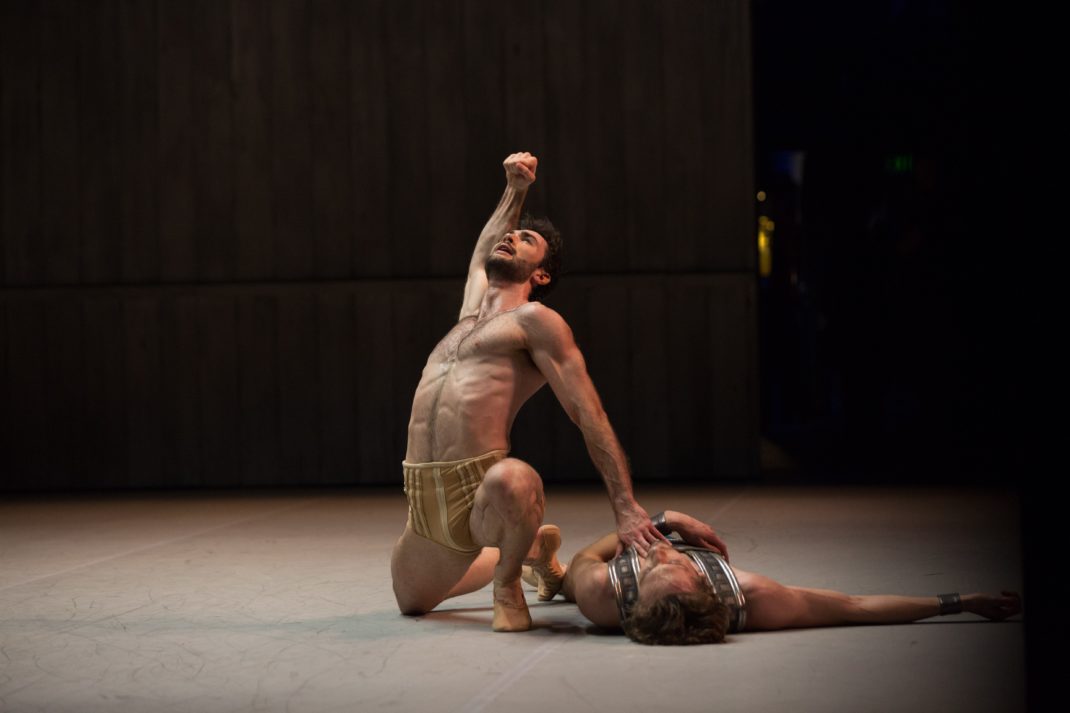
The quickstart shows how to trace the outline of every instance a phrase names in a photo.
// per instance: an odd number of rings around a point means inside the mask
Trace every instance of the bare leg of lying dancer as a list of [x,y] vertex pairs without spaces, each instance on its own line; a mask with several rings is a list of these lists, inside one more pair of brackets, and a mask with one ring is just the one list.
[[[692,557],[670,545],[654,545],[640,561],[637,600],[623,622],[616,589],[611,579],[609,563],[617,556],[619,541],[612,533],[575,554],[569,565],[561,589],[567,600],[576,602],[584,615],[597,625],[612,627],[622,626],[631,638],[647,644],[715,643],[722,640],[729,627],[729,608],[714,591]],[[745,603],[744,631],[868,624],[905,623],[945,614],[968,612],[993,620],[1001,620],[1021,612],[1020,595],[1006,591],[999,595],[977,593],[935,596],[849,595],[831,590],[786,586],[767,577],[732,567]],[[708,525],[680,512],[665,511],[666,527],[678,533],[686,544],[727,554],[717,535]]]

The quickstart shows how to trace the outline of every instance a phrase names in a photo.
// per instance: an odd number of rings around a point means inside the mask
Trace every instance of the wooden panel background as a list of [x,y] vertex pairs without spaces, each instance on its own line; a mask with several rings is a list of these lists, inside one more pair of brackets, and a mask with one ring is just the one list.
[[[757,441],[749,3],[744,0],[530,2],[218,0],[10,0],[0,10],[0,488],[395,482],[411,395],[426,353],[453,319],[472,242],[501,191],[500,160],[512,150],[529,149],[542,159],[528,207],[551,216],[566,236],[567,277],[551,301],[571,322],[639,478],[743,477],[753,472]],[[515,449],[554,480],[593,477],[581,440],[546,392],[530,403],[515,429]]]

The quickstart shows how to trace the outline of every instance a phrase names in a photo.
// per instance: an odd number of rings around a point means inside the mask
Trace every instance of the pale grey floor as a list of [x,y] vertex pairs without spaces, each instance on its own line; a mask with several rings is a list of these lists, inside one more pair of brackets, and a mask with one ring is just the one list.
[[[655,649],[588,629],[572,604],[531,602],[537,630],[523,634],[491,633],[488,591],[448,601],[439,613],[412,620],[395,612],[387,558],[406,515],[400,488],[389,493],[302,490],[276,494],[174,494],[45,498],[7,497],[0,505],[0,711],[644,711],[851,711],[1024,711],[1023,624],[978,622],[965,615],[905,626],[846,628],[736,635],[725,645]],[[1013,494],[1001,492],[900,489],[769,489],[734,487],[647,489],[639,494],[650,511],[672,506],[713,522],[729,544],[734,563],[790,583],[866,593],[931,593],[1021,588],[1018,504]],[[548,487],[548,520],[562,525],[567,555],[611,528],[605,494]]]

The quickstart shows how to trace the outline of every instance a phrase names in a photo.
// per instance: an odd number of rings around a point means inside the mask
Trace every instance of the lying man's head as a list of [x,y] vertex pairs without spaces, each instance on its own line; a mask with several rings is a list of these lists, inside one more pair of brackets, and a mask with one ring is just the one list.
[[674,645],[716,643],[722,642],[729,625],[729,608],[721,600],[690,558],[667,545],[660,543],[650,549],[639,574],[639,599],[623,624],[626,634],[637,642],[654,645]]

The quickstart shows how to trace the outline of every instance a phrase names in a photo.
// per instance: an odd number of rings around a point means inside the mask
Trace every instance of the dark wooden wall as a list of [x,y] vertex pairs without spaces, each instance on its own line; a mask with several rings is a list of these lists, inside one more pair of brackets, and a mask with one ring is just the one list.
[[[749,6],[746,0],[559,2],[151,0],[10,0],[0,10],[0,488],[396,482],[411,394],[427,352],[455,316],[471,244],[502,190],[501,159],[512,150],[530,150],[542,159],[529,206],[549,214],[566,235],[568,275],[551,301],[572,324],[612,417],[642,477],[741,477],[753,472],[757,441]],[[516,450],[554,479],[592,477],[578,434],[544,393],[522,414],[514,433]]]

